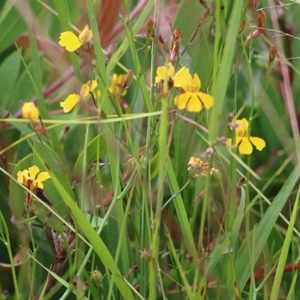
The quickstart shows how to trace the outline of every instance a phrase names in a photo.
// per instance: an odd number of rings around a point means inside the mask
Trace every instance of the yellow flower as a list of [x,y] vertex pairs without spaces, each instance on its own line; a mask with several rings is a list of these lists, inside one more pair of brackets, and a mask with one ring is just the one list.
[[126,95],[126,91],[125,87],[127,79],[127,74],[123,74],[117,75],[118,74],[113,74],[111,85],[108,90],[114,97],[119,97],[121,94],[122,96]]
[[[70,95],[62,102],[60,102],[60,106],[63,108],[65,113],[67,113],[71,111],[76,105],[80,100],[82,100],[86,99],[90,92],[94,90],[97,86],[97,81],[95,80],[91,80],[81,86],[80,94],[76,94],[74,93]],[[101,94],[99,94],[100,92],[99,90],[98,96],[100,97]]]
[[33,165],[33,166],[29,168],[22,171],[18,171],[17,176],[17,181],[27,187],[30,191],[35,192],[37,188],[43,189],[43,182],[50,178],[52,178],[51,177],[48,172],[43,172],[39,173],[40,170],[37,166]]
[[157,76],[155,78],[155,83],[159,83],[161,81],[166,81],[171,83],[172,86],[173,84],[174,75],[175,73],[175,69],[172,63],[169,62],[167,67],[163,66],[159,66],[156,71]]
[[79,35],[78,37],[71,31],[62,32],[60,35],[59,40],[59,45],[66,48],[67,51],[72,52],[76,51],[79,48],[85,43],[86,43],[92,40],[93,36],[93,34],[88,25],[85,26],[85,27]]
[[214,101],[213,97],[205,93],[199,91],[201,87],[201,83],[200,79],[197,74],[194,74],[194,77],[192,77],[187,68],[183,68],[177,72],[174,78],[174,87],[181,87],[185,92],[175,97],[175,105],[180,109],[186,109],[191,112],[199,112],[203,109],[203,105],[206,109],[210,109],[213,105]]
[[[248,131],[249,123],[244,117],[242,120],[236,120],[235,122],[237,126],[235,130],[236,136],[236,138],[235,143],[238,148],[239,153],[242,154],[250,154],[253,152],[253,148],[252,143],[256,148],[257,150],[261,151],[266,146],[266,142],[262,139],[258,137],[254,137],[250,136]],[[232,143],[232,139],[231,138],[226,141],[227,146],[231,147]]]
[[196,177],[200,175],[204,177],[206,177],[210,174],[211,175],[216,172],[218,172],[218,171],[213,165],[209,170],[209,165],[208,163],[203,161],[199,158],[193,157],[191,157],[188,163],[188,170],[190,173],[191,177]]
[[24,118],[28,119],[33,123],[35,123],[39,118],[39,111],[33,102],[26,102],[28,103],[24,103],[22,107],[22,114]]
[[187,76],[185,75],[189,74],[189,69],[185,67],[182,67],[175,75],[175,69],[172,63],[169,62],[167,67],[163,66],[159,66],[156,71],[155,83],[158,84],[162,84],[160,83],[168,82],[167,83],[166,87],[164,84],[159,86],[161,92],[162,90],[165,95],[169,92],[168,91],[173,87],[175,77],[177,81],[179,77],[181,78]]

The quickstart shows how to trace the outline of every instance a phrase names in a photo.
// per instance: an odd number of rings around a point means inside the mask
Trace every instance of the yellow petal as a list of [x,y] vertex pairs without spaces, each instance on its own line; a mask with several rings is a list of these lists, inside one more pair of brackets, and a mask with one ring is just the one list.
[[167,70],[165,66],[159,66],[156,71],[157,77],[156,75],[155,82],[156,83],[157,83],[161,81],[161,80],[165,80],[166,74],[167,74]]
[[60,106],[63,108],[65,113],[67,113],[71,111],[76,105],[80,100],[80,95],[76,94],[71,94],[64,100],[66,101],[60,102]]
[[39,168],[37,166],[33,165],[32,167],[28,168],[29,172],[29,177],[34,180],[35,180],[37,175],[39,171]]
[[170,78],[174,77],[175,69],[172,63],[169,62],[168,65],[168,74]]
[[194,74],[194,76],[191,82],[191,91],[194,92],[198,92],[201,86],[201,82],[199,76],[196,74]]
[[206,109],[210,109],[213,105],[214,101],[214,98],[211,96],[205,93],[199,92],[197,94],[199,97],[201,101]]
[[88,95],[90,91],[89,86],[87,84],[83,84],[80,91],[80,97],[82,98],[86,98]]
[[[35,186],[37,185],[38,188],[43,189],[44,187],[43,183],[37,181],[34,182],[35,183]],[[32,188],[32,187],[29,187]],[[36,188],[36,187],[35,187]]]
[[60,35],[59,45],[66,48],[67,51],[72,52],[73,52],[79,48],[82,44],[74,33],[70,31],[65,31],[67,32],[62,32]]
[[249,138],[242,138],[240,143],[238,149],[241,155],[242,154],[251,154],[253,152],[253,148],[249,140],[247,139]]
[[37,182],[42,182],[50,178],[51,178],[51,177],[48,172],[42,172],[39,174],[38,175],[36,179]]
[[229,147],[233,146],[232,145],[232,139],[230,138],[226,140],[226,145]]
[[118,74],[113,74],[111,86],[110,85],[109,92],[111,93],[116,97],[120,95],[121,90],[122,91],[122,95],[124,95],[126,94],[126,90],[124,91],[122,87],[123,87],[124,83],[126,82],[126,78],[127,74],[123,74],[117,75]]
[[83,44],[91,40],[92,40],[93,36],[93,34],[91,30],[90,30],[88,25],[87,24],[79,35],[79,42],[80,40],[81,44]]
[[28,170],[23,170],[25,171],[18,171],[17,176],[17,181],[22,184],[24,183],[24,177],[26,182],[26,180],[27,180],[29,176],[28,175]]
[[86,84],[89,88],[90,91],[93,91],[97,86],[97,81],[95,80],[89,80]]
[[185,109],[187,104],[187,103],[191,97],[191,93],[185,93],[181,94],[175,97],[174,101],[176,106],[179,108],[177,109]]
[[199,112],[201,111],[203,107],[200,101],[195,93],[190,93],[192,94],[186,105],[187,111],[194,112]]
[[236,136],[245,137],[249,136],[248,135],[248,129],[249,125],[247,120],[244,118],[241,120],[237,120],[235,121],[238,126],[236,129]]
[[93,93],[94,98],[97,100],[101,98],[101,94],[100,90],[97,90],[97,91]]
[[22,114],[24,118],[28,119],[32,122],[35,123],[39,118],[39,111],[33,102],[27,102],[29,103],[24,103],[22,107]]
[[258,137],[250,137],[250,139],[251,143],[255,146],[257,150],[261,151],[264,147],[265,149],[266,143],[263,139],[262,139]]
[[174,79],[174,86],[177,87],[182,87],[185,91],[189,91],[189,88],[188,88],[191,84],[192,78],[189,72],[189,69],[185,67],[183,67],[175,74]]

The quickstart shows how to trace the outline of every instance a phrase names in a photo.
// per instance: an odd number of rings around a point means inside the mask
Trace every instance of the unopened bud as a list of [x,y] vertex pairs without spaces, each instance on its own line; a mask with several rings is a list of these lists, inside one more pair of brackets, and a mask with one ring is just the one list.
[[115,49],[115,44],[111,44],[108,49],[107,52],[105,60],[105,67],[107,66],[111,59],[113,53]]
[[102,284],[103,277],[102,273],[99,270],[95,269],[97,270],[93,270],[91,274],[91,277],[93,282],[96,287],[100,287]]
[[139,251],[140,253],[140,258],[145,259],[143,260],[150,261],[152,259],[152,255],[150,250],[144,249]]
[[240,177],[242,178],[238,179],[237,184],[238,187],[241,187],[244,183],[245,185],[246,179],[245,177],[244,177]]
[[147,28],[147,35],[148,39],[154,39],[155,37],[155,24],[152,18],[148,18],[146,26]]
[[258,20],[257,25],[259,29],[263,29],[265,27],[266,19],[266,15],[264,11],[265,10],[260,9],[259,11],[258,9]]
[[269,51],[268,67],[269,65],[270,67],[273,63],[277,55],[277,48],[273,45],[272,45]]
[[180,29],[178,28],[176,28],[173,32],[171,37],[170,40],[170,62],[173,63],[178,55],[179,55],[179,50],[181,45],[182,39],[182,34]]
[[133,72],[132,70],[128,70],[128,71],[125,77],[124,81],[122,85],[122,89],[126,89],[130,84],[132,82],[133,76]]
[[205,8],[207,9],[208,8],[207,1],[205,0],[199,0],[200,4]]
[[244,30],[245,29],[246,21],[244,20],[243,19],[240,23],[238,31],[238,36],[240,36]]
[[265,12],[261,9],[259,11],[258,9],[257,25],[257,29],[246,38],[245,42],[246,46],[250,40],[258,37],[262,34],[265,26],[266,20],[266,16]]
[[10,293],[6,290],[5,289],[2,293],[2,299],[4,300],[8,298],[9,294]]
[[130,268],[129,273],[133,273],[137,271],[139,267],[138,265],[134,265]]
[[214,149],[211,147],[209,147],[205,152],[205,156],[207,160],[211,158],[214,152]]

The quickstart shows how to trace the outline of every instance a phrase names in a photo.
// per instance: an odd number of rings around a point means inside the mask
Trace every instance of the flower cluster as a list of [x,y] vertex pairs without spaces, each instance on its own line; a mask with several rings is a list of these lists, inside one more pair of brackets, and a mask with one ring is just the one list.
[[208,110],[213,106],[214,101],[213,97],[206,93],[200,92],[201,85],[201,81],[198,75],[195,73],[193,77],[189,72],[189,69],[186,67],[182,67],[179,71],[175,73],[175,69],[171,62],[167,67],[163,66],[158,67],[156,74],[155,83],[158,83],[162,85],[162,92],[165,96],[173,86],[179,89],[182,93],[174,98],[174,102],[178,109],[186,109],[191,112],[200,112],[204,108]]
[[[201,91],[201,81],[197,73],[192,75],[187,67],[182,67],[176,73],[174,65],[174,61],[172,60],[165,66],[159,66],[156,71],[155,84],[159,86],[159,91],[165,98],[174,86],[179,93],[174,99],[174,103],[180,110],[185,109],[190,112],[200,112],[204,109],[209,110],[214,104],[214,98],[210,95]],[[264,140],[260,138],[250,136],[248,122],[245,118],[241,120],[236,120],[234,128],[236,136],[235,143],[240,154],[251,154],[253,150],[253,145],[260,151],[264,148],[266,144]],[[62,47],[65,47],[67,51],[71,52],[75,51],[85,44],[90,42],[94,36],[87,24],[81,33],[77,37],[73,32],[69,31],[61,33],[59,43]],[[79,95],[75,93],[68,96],[60,105],[66,113],[70,112],[81,100],[86,100],[89,94],[97,88],[97,80],[91,80],[82,85]],[[131,70],[126,74],[113,74],[111,85],[108,89],[112,96],[119,101],[125,101],[120,97],[126,95],[126,89],[134,76]],[[23,107],[26,112],[22,114],[27,116],[33,122],[39,117],[32,105],[28,105]],[[197,168],[202,170],[203,166],[203,162],[195,160],[195,158],[190,158],[194,160],[189,164],[189,168]],[[228,139],[226,143],[228,147],[232,147],[232,139]],[[98,90],[95,97],[92,93],[94,99],[102,96]],[[179,46],[181,43],[181,31],[179,35]],[[201,171],[199,174],[203,175]]]
[[110,93],[116,98],[120,96],[125,96],[127,91],[126,90],[124,87],[125,87],[126,82],[127,74],[122,74],[118,75],[113,73],[111,85],[108,90],[109,90]]
[[190,172],[190,176],[193,177],[198,177],[199,175],[205,177],[209,176],[207,175],[211,175],[214,173],[219,171],[213,166],[212,165],[209,169],[209,165],[208,162],[205,162],[200,159],[201,158],[191,157],[188,163],[188,171]]

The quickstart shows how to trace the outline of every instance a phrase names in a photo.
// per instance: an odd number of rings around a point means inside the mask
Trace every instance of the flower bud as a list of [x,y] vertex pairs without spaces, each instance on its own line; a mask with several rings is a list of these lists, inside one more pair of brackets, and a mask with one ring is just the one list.
[[154,39],[155,37],[155,24],[152,18],[148,18],[146,26],[147,28],[147,38],[150,39]]
[[111,59],[113,53],[115,49],[115,44],[111,44],[108,49],[107,52],[105,60],[105,67],[107,66]]
[[35,123],[39,118],[39,111],[33,102],[26,102],[28,103],[24,103],[22,107],[22,114],[24,118],[28,119],[33,123]]
[[263,32],[265,26],[266,20],[266,16],[265,12],[261,9],[262,10],[258,10],[257,25],[257,29],[254,31],[246,38],[245,42],[246,46],[249,42],[251,40],[260,36]]
[[273,63],[277,55],[277,48],[273,45],[272,45],[269,51],[268,67],[269,65],[270,67]]
[[266,20],[266,15],[264,11],[265,10],[260,9],[259,11],[258,9],[258,19],[257,24],[258,28],[262,30],[265,26]]
[[122,85],[122,89],[124,89],[128,88],[128,87],[132,81],[133,77],[133,72],[132,70],[128,70],[128,71],[125,77],[124,81]]
[[4,300],[8,298],[9,297],[9,293],[8,290],[4,290],[2,293],[2,299]]
[[170,62],[173,63],[178,55],[179,55],[179,50],[181,45],[182,39],[182,34],[180,29],[178,28],[176,28],[173,32],[171,37],[170,40]]
[[238,31],[238,36],[240,36],[244,30],[245,29],[246,21],[244,20],[243,19],[240,23]]
[[93,282],[96,287],[100,287],[102,284],[103,277],[102,273],[99,270],[95,269],[97,270],[93,270],[91,274],[91,278]]
[[242,177],[238,179],[237,183],[237,187],[240,187],[245,184],[246,180],[246,178],[244,177]]

